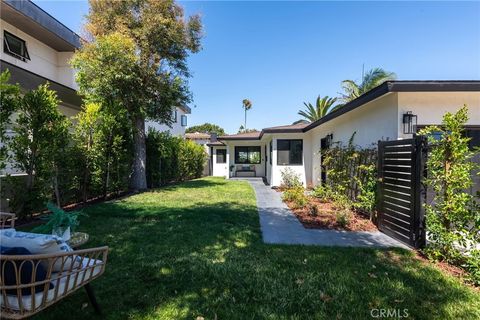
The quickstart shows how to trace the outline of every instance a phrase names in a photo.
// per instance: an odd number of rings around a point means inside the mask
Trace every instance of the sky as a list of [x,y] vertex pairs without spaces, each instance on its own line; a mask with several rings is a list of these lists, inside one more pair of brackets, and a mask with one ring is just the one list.
[[[297,113],[303,107],[303,102],[314,102],[318,95],[337,96],[341,90],[341,81],[345,79],[360,80],[363,66],[367,70],[378,66],[396,73],[399,80],[480,80],[480,2],[399,2],[344,2],[340,1],[330,2],[281,2],[181,1],[187,15],[200,14],[204,26],[203,51],[189,57],[188,61],[192,76],[188,81],[193,94],[192,113],[189,117],[189,126],[208,122],[220,125],[229,133],[236,133],[244,120],[242,100],[248,97],[254,106],[248,112],[247,127],[261,129],[266,127],[289,124],[301,118]],[[35,0],[36,4],[74,31],[80,34],[84,17],[88,10],[88,1],[49,1]]]

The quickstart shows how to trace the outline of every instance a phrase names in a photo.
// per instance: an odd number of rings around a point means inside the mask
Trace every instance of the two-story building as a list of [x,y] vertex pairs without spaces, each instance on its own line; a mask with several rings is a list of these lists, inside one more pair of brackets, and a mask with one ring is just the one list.
[[[8,69],[11,75],[10,82],[20,84],[22,91],[36,89],[39,85],[49,82],[50,88],[56,91],[61,102],[59,108],[62,113],[69,117],[74,116],[81,111],[82,99],[77,92],[78,87],[75,81],[75,71],[68,65],[76,50],[80,49],[82,40],[80,36],[46,12],[30,0],[0,0],[0,35],[1,39],[0,58],[0,73]],[[161,131],[168,131],[173,135],[184,136],[187,123],[187,116],[191,111],[188,106],[175,107],[172,113],[173,123],[171,127],[151,121],[146,121],[146,128],[151,127]],[[20,174],[7,166],[6,172],[1,172],[0,176],[6,174]]]

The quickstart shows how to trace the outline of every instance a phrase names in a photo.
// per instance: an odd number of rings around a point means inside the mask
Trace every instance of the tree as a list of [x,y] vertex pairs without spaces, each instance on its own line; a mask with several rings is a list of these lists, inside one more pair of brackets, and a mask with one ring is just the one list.
[[224,135],[226,134],[224,130],[224,129],[217,125],[209,123],[204,123],[204,124],[193,126],[186,129],[187,134],[188,133],[193,133],[197,132],[204,133],[214,133],[220,136]]
[[76,117],[77,124],[74,132],[75,144],[79,151],[79,158],[77,162],[81,167],[79,177],[82,199],[85,203],[90,196],[89,191],[106,197],[108,193],[111,189],[117,191],[124,175],[125,168],[130,163],[131,157],[127,149],[128,137],[129,132],[123,133],[126,121],[126,116],[120,113],[115,115],[104,110],[100,104],[96,103],[87,103],[84,108]]
[[306,110],[302,110],[297,113],[302,116],[311,122],[313,122],[323,117],[330,112],[336,109],[338,107],[332,107],[337,100],[337,98],[332,98],[328,96],[322,97],[318,96],[316,100],[316,105],[314,106],[310,103],[303,102],[306,107]]
[[[427,136],[431,147],[427,161],[428,175],[426,183],[433,193],[433,201],[425,206],[426,216],[426,224],[429,235],[429,240],[425,251],[430,258],[441,260],[442,259],[453,262],[463,261],[466,256],[459,247],[467,248],[480,241],[480,205],[472,194],[467,191],[474,185],[472,175],[478,174],[480,167],[474,161],[475,152],[469,149],[470,138],[466,137],[464,130],[469,118],[467,106],[464,106],[455,113],[445,113],[441,126],[429,126],[419,132]],[[480,250],[476,249],[477,260],[479,256]],[[476,260],[477,269],[480,261]],[[471,250],[470,255],[476,250]],[[475,249],[474,245],[469,249]]]
[[239,128],[238,132],[237,132],[238,134],[243,133],[260,132],[256,129],[249,129],[245,128],[242,124]]
[[201,25],[199,17],[195,16],[185,19],[183,9],[173,1],[165,0],[90,0],[90,8],[85,28],[94,41],[85,44],[73,58],[72,65],[77,71],[77,81],[81,91],[91,102],[99,102],[110,112],[126,111],[132,129],[134,154],[133,167],[130,185],[133,190],[141,190],[147,187],[145,169],[146,158],[145,143],[145,120],[149,119],[171,125],[171,111],[174,106],[190,102],[191,97],[186,80],[190,75],[186,61],[189,54],[200,51]]
[[7,70],[0,74],[0,171],[5,168],[8,154],[7,150],[7,144],[9,139],[7,133],[8,128],[11,123],[11,116],[18,106],[19,98],[19,92],[20,92],[18,84],[14,85],[8,83],[10,76],[10,72]]
[[49,187],[53,184],[54,190],[58,199],[58,186],[56,182],[58,174],[57,165],[59,159],[61,146],[69,142],[68,131],[70,124],[67,118],[58,111],[59,101],[55,91],[49,89],[49,83],[37,87],[38,89],[27,92],[21,99],[18,106],[18,116],[13,127],[14,135],[7,145],[11,152],[14,166],[22,172],[26,173],[26,182],[14,192],[15,198],[12,205],[17,209],[17,213],[21,215],[28,214],[43,207],[51,190]]
[[243,107],[245,113],[244,124],[243,128],[246,129],[247,127],[247,111],[251,109],[252,108],[252,104],[250,100],[248,99],[243,99],[242,103],[242,107]]
[[341,100],[346,103],[355,99],[386,81],[396,79],[396,74],[392,72],[389,72],[381,68],[373,68],[363,75],[360,83],[358,83],[353,80],[344,80],[341,85],[344,92],[341,95]]

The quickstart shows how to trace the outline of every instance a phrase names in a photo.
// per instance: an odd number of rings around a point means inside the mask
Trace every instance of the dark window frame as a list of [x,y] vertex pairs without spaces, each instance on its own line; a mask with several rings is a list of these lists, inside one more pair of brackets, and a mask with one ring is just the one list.
[[273,140],[271,140],[269,144],[269,153],[270,157],[269,162],[271,166],[272,164],[273,148]]
[[[277,139],[277,166],[303,166],[303,139]],[[293,141],[298,142],[300,142],[301,148],[301,158],[300,162],[293,162],[292,155],[292,143]],[[279,152],[281,151],[285,151],[287,150],[280,149],[279,146],[279,142],[281,143],[288,142],[288,148],[289,154],[288,159],[288,163],[281,163],[280,161]]]
[[[4,31],[4,53],[5,53],[14,57],[24,62],[26,62],[26,60],[31,60],[28,51],[26,43],[26,41],[11,33],[5,30]],[[15,52],[10,49],[10,45],[8,41],[8,38],[12,38],[20,42],[23,48],[23,55],[21,52],[20,54]]]
[[[234,152],[234,156],[235,164],[261,164],[261,146],[235,146]],[[247,150],[242,152],[247,152],[246,162],[239,162],[239,150],[241,149],[247,149]],[[250,159],[250,153],[252,152],[257,152],[259,153],[259,157],[258,162],[251,162]],[[255,150],[250,150],[253,149]]]
[[[225,164],[226,162],[226,149],[216,149],[216,163],[219,164]],[[222,154],[223,158],[223,160],[221,163],[219,160],[219,154]]]

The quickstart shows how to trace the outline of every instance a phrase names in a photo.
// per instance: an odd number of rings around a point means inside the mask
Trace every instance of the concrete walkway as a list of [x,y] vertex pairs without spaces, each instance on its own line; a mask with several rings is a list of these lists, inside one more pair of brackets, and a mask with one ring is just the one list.
[[352,232],[331,230],[311,229],[306,229],[304,227],[281,199],[281,194],[265,184],[261,178],[242,178],[242,180],[246,180],[251,184],[255,191],[256,195],[262,233],[264,242],[274,244],[295,244],[329,246],[358,247],[399,247],[408,249],[408,247],[400,242],[380,232]]

